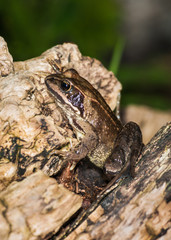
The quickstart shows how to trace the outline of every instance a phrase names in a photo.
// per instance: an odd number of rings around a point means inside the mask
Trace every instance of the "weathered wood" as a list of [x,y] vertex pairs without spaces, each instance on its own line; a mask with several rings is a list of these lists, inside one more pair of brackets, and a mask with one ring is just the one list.
[[29,176],[23,180],[19,182],[14,182],[9,185],[5,190],[0,193],[0,239],[3,240],[11,239],[9,240],[28,239],[44,239],[48,238],[58,231],[61,226],[81,207],[82,203],[81,197],[69,191],[61,185],[58,185],[55,179],[46,176],[43,172],[40,171]]
[[171,121],[171,112],[170,110],[166,111],[159,110],[151,108],[147,106],[130,105],[126,107],[123,112],[123,116],[124,122],[134,121],[135,122],[139,125],[143,134],[143,140],[144,144],[147,144],[160,128],[166,124],[167,122]]
[[[58,171],[59,157],[48,159],[48,154],[54,147],[59,149],[65,151],[77,144],[79,140],[74,137],[73,131],[66,120],[63,117],[53,100],[48,93],[44,81],[45,77],[54,71],[49,63],[50,59],[56,59],[61,67],[70,68],[74,68],[78,71],[80,75],[89,80],[101,93],[112,108],[116,105],[118,93],[121,89],[121,85],[111,72],[107,71],[98,60],[87,57],[83,57],[79,51],[76,45],[68,43],[62,45],[58,45],[47,51],[39,57],[22,62],[14,62],[8,50],[7,44],[1,36],[0,39],[0,143],[0,190],[3,190],[0,196],[1,204],[0,239],[34,239],[47,237],[58,231],[58,228],[80,207],[81,203],[80,197],[76,196],[61,188],[57,185],[56,180],[34,174],[19,183],[10,183],[16,180],[20,180],[24,177],[28,176],[39,169],[41,169],[48,175],[53,175]],[[53,211],[42,216],[42,212],[46,208],[48,212],[52,201],[55,205]],[[41,194],[47,194],[48,200],[42,199]],[[65,202],[61,206],[63,197],[66,197]],[[51,185],[56,186],[57,189],[51,189]],[[62,199],[58,201],[59,193]],[[73,198],[69,198],[70,194]],[[70,199],[70,203],[66,200]],[[61,192],[58,191],[58,187]]]
[[49,94],[45,85],[44,80],[46,76],[54,72],[48,60],[52,60],[56,59],[61,67],[70,68],[75,68],[79,73],[83,77],[90,81],[101,93],[112,108],[116,105],[118,93],[121,89],[121,85],[114,76],[112,72],[107,71],[98,60],[87,57],[83,57],[75,44],[66,43],[62,45],[58,45],[48,50],[38,57],[26,61],[13,63],[12,58],[8,51],[7,45],[2,37],[0,39],[0,73],[2,77],[0,79],[0,174],[0,189],[4,188],[12,181],[21,177],[27,176],[37,169],[42,169],[48,175],[52,175],[58,172],[58,166],[60,166],[61,157],[50,157],[50,151],[55,148],[62,152],[70,149],[79,143],[80,140],[73,134],[73,130],[66,119],[62,116],[53,99]]
[[9,74],[14,72],[13,59],[10,53],[9,53],[7,44],[1,36],[0,37],[0,76],[5,76],[9,75]]
[[[57,108],[53,100],[48,94],[44,82],[44,78],[53,71],[47,59],[57,59],[60,65],[69,68],[75,68],[79,74],[90,81],[102,94],[113,109],[115,105],[117,96],[120,90],[121,86],[112,73],[108,72],[98,61],[81,55],[76,45],[72,44],[59,45],[45,52],[39,57],[22,62],[13,63],[12,58],[8,51],[6,43],[0,37],[0,72],[1,76],[0,81],[0,190],[4,189],[0,194],[0,239],[23,239],[49,238],[54,233],[59,240],[59,227],[80,207],[81,201],[73,194],[69,204],[66,200],[70,198],[68,192],[64,206],[58,196],[65,197],[66,190],[57,185],[56,180],[43,175],[43,173],[32,173],[41,168],[46,174],[51,175],[56,173],[60,158],[52,159],[51,163],[47,165],[48,152],[55,147],[64,151],[79,143],[77,139],[73,137],[73,132]],[[66,238],[70,240],[75,239],[143,239],[170,239],[171,229],[170,183],[171,175],[171,161],[170,157],[171,141],[171,124],[169,123],[160,130],[144,149],[139,163],[136,168],[136,178],[122,177],[113,187],[113,191],[103,199],[96,202],[92,205],[97,207],[85,221]],[[27,176],[27,178],[19,182],[9,183],[15,180],[21,179]],[[76,201],[76,208],[73,208]]]
[[[136,176],[134,179],[124,178],[114,185],[114,189],[101,203],[97,209],[76,229],[65,239],[71,240],[82,239],[86,240],[95,239],[117,240],[118,239],[130,240],[142,239],[140,240],[151,239],[170,239],[171,235],[171,123],[168,123],[166,126],[162,127],[159,131],[144,149],[139,163],[136,168]],[[61,236],[55,239],[61,239]]]

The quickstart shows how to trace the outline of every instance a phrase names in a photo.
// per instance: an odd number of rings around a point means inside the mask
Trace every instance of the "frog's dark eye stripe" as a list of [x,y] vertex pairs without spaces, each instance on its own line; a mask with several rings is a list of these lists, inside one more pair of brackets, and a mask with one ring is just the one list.
[[61,90],[65,92],[67,92],[71,90],[72,86],[68,81],[64,80],[65,81],[61,81],[60,86]]

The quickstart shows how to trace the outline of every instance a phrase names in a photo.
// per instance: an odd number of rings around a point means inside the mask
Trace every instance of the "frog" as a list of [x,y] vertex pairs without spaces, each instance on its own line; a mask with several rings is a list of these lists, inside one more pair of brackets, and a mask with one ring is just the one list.
[[78,162],[86,157],[97,167],[102,170],[109,180],[116,181],[121,176],[127,172],[130,172],[133,177],[135,176],[135,165],[141,153],[143,145],[141,131],[138,125],[134,122],[129,122],[124,125],[121,122],[116,116],[99,92],[73,68],[69,68],[59,67],[56,61],[50,61],[50,64],[55,71],[56,72],[45,77],[45,84],[49,93],[54,100],[57,106],[72,127],[74,134],[78,140],[78,144],[69,150],[62,153],[57,150],[53,149],[50,155],[62,155],[62,162],[59,170],[65,167],[69,162],[69,171],[73,171]]

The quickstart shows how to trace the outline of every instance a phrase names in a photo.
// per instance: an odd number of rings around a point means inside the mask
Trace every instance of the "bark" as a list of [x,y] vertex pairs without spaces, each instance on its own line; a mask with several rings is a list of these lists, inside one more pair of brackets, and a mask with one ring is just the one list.
[[13,59],[10,53],[9,53],[7,44],[1,36],[0,37],[0,76],[5,76],[9,75],[9,74],[14,72]]
[[[66,239],[71,240],[87,240],[94,239],[112,240],[119,239],[130,240],[142,239],[140,240],[152,239],[169,240],[171,235],[171,123],[168,123],[166,126],[162,127],[149,143],[145,146],[136,169],[136,176],[134,179],[124,178],[114,185],[114,190],[109,195],[105,197],[94,212],[87,216],[85,221],[69,235]],[[56,238],[57,239],[61,239],[62,235]]]
[[0,239],[41,239],[48,238],[53,234],[80,208],[82,201],[80,197],[68,191],[57,184],[56,180],[46,176],[39,172],[33,173],[41,169],[48,175],[53,175],[57,172],[58,164],[60,164],[60,159],[48,159],[48,154],[54,147],[64,151],[79,143],[74,135],[73,131],[66,120],[61,114],[54,101],[48,93],[44,83],[45,77],[54,72],[48,60],[56,60],[61,67],[76,69],[80,75],[90,81],[101,93],[112,108],[116,107],[117,97],[121,89],[121,85],[112,73],[106,70],[98,60],[82,56],[76,45],[68,43],[62,45],[58,45],[47,51],[39,57],[22,62],[14,62],[8,50],[7,44],[1,36],[0,39],[0,144],[0,217]]
[[159,129],[164,125],[171,120],[171,111],[163,111],[150,108],[151,107],[143,106],[129,105],[124,109],[123,114],[124,122],[134,121],[135,122],[139,125],[143,134],[143,140],[144,144],[147,144]]
[[11,239],[9,240],[24,239],[44,239],[48,238],[56,233],[63,224],[81,207],[82,201],[81,197],[69,191],[62,186],[57,184],[56,180],[47,176],[40,171],[31,175],[26,178],[20,182],[14,182],[9,185],[5,190],[0,193],[0,239],[2,240]]
[[45,85],[44,80],[46,76],[54,72],[51,65],[49,64],[49,60],[56,60],[61,67],[76,69],[80,75],[90,81],[101,93],[112,108],[116,107],[117,101],[117,97],[121,89],[121,85],[114,76],[112,72],[107,71],[98,60],[82,56],[75,44],[65,43],[62,45],[58,45],[48,50],[38,57],[26,61],[13,63],[12,58],[8,51],[7,44],[1,36],[0,41],[0,73],[2,77],[0,79],[0,174],[0,189],[5,188],[8,184],[16,179],[22,178],[31,174],[38,169],[42,169],[47,175],[54,175],[58,170],[59,165],[62,160],[58,157],[55,159],[49,156],[50,151],[55,148],[62,152],[68,150],[78,144],[79,140],[75,136],[67,120],[62,116],[53,99],[49,94]]
[[[75,68],[79,74],[91,82],[102,94],[112,109],[115,107],[121,86],[112,73],[107,71],[98,60],[82,56],[76,45],[67,43],[62,45],[58,45],[47,51],[39,57],[22,62],[13,62],[5,41],[0,37],[0,88],[0,212],[0,239],[49,239],[54,234],[53,239],[62,237],[63,231],[58,232],[59,228],[78,210],[82,202],[80,197],[68,191],[57,184],[55,179],[47,176],[41,172],[33,173],[41,169],[47,175],[53,176],[57,171],[60,158],[48,159],[49,152],[56,147],[62,151],[68,150],[78,144],[78,140],[74,137],[73,132],[65,118],[61,114],[46,88],[44,82],[45,77],[54,72],[47,60],[56,59],[61,67]],[[171,207],[170,203],[171,197],[170,187],[171,171],[170,157],[171,139],[171,124],[167,123],[144,148],[142,155],[136,169],[136,178],[124,177],[113,185],[113,190],[103,198],[99,197],[85,213],[84,217],[85,221],[66,238],[69,239],[165,239],[169,239],[171,232]],[[70,224],[64,230],[73,228]]]

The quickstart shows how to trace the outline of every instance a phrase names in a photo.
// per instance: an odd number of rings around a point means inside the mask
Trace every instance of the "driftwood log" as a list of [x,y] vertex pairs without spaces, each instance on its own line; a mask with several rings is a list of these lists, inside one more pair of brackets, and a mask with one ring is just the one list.
[[[136,176],[134,179],[126,178],[121,179],[120,181],[113,186],[113,191],[101,201],[96,210],[89,215],[83,223],[66,238],[68,240],[81,240],[100,239],[113,240],[117,239],[132,240],[142,239],[140,240],[153,239],[167,240],[171,239],[171,123],[166,124],[168,125],[162,127],[149,143],[145,146],[136,169]],[[60,237],[55,238],[60,240]]]
[[147,144],[159,129],[168,122],[170,122],[171,120],[171,111],[165,111],[153,109],[147,106],[129,105],[129,106],[125,108],[123,112],[123,116],[124,122],[134,121],[135,122],[139,125],[143,134],[143,140],[144,144]]
[[116,107],[117,97],[121,89],[121,85],[114,76],[112,72],[107,71],[98,60],[87,57],[83,57],[79,51],[76,45],[68,43],[62,45],[58,45],[45,52],[39,57],[22,62],[13,62],[11,56],[8,51],[7,45],[4,40],[0,37],[0,73],[2,77],[0,79],[0,156],[1,160],[0,169],[0,189],[6,186],[13,180],[27,176],[39,169],[48,175],[54,175],[58,170],[58,166],[62,160],[59,158],[53,159],[52,156],[49,160],[49,153],[54,147],[62,151],[67,151],[79,143],[66,119],[62,116],[53,99],[48,93],[44,81],[45,77],[54,72],[51,66],[48,61],[56,59],[61,67],[76,69],[80,75],[89,80],[101,93],[112,108]]
[[[62,67],[75,68],[79,74],[91,82],[102,94],[112,109],[116,106],[121,86],[112,73],[107,71],[97,60],[82,56],[75,44],[58,45],[47,51],[39,57],[22,62],[14,62],[8,51],[7,45],[2,37],[0,39],[0,94],[0,220],[0,239],[51,239],[61,239],[63,234],[67,235],[66,230],[76,223],[73,219],[69,226],[59,229],[81,206],[82,200],[79,196],[67,190],[56,182],[55,176],[61,159],[48,159],[48,152],[55,147],[64,151],[69,151],[70,145],[78,144],[78,140],[74,138],[72,130],[57,108],[53,99],[48,95],[43,79],[54,71],[47,60],[56,59]],[[70,234],[67,239],[137,239],[170,239],[171,233],[171,188],[170,184],[171,174],[171,162],[170,158],[171,140],[171,125],[169,122],[166,126],[162,127],[150,142],[145,146],[136,169],[136,176],[133,180],[126,176],[113,185],[113,190],[103,199],[98,198],[96,202],[86,210],[83,223]],[[94,210],[90,215],[88,213]]]
[[57,232],[62,225],[81,207],[82,201],[81,197],[69,191],[61,185],[57,184],[56,180],[47,176],[40,171],[39,171],[22,180],[24,181],[18,182],[14,182],[9,185],[5,190],[0,193],[0,240],[7,239],[44,239],[48,238]]

